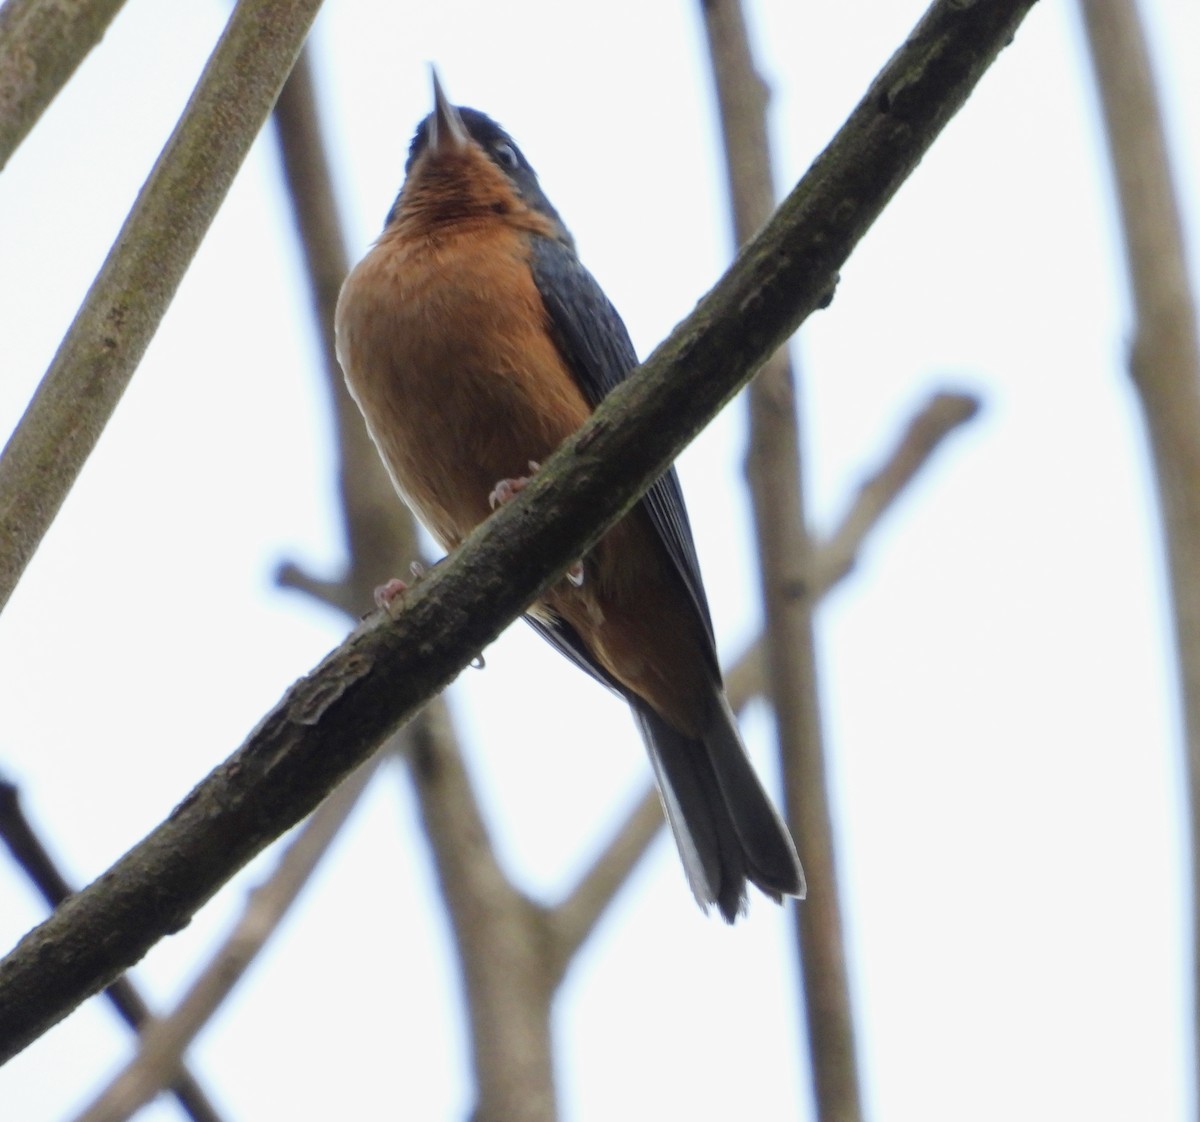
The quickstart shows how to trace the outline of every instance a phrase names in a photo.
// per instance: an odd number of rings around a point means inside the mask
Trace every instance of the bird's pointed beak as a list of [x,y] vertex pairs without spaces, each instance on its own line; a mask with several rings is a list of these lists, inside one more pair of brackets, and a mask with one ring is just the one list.
[[431,65],[434,100],[434,113],[430,124],[429,147],[431,151],[443,153],[462,150],[468,145],[470,138],[458,110],[450,103],[440,82],[436,69]]

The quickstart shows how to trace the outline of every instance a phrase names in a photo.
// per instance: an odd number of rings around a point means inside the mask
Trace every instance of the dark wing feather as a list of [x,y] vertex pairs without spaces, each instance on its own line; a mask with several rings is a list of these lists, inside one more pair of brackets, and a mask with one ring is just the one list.
[[[567,244],[536,235],[531,240],[531,266],[534,279],[547,311],[554,339],[593,409],[638,364],[637,356],[623,321],[600,287]],[[676,472],[672,467],[651,486],[641,502],[705,625],[709,640],[709,660],[715,672],[718,666],[709,611],[687,513]],[[534,626],[560,650],[612,687],[613,683],[592,663],[577,637],[552,633],[563,625],[534,621]]]

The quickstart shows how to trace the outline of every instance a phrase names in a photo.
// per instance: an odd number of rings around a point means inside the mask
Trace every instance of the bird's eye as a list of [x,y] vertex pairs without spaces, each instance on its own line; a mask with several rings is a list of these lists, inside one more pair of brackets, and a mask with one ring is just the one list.
[[511,170],[518,168],[519,162],[515,148],[509,142],[499,141],[493,147],[493,152],[498,163],[503,167]]

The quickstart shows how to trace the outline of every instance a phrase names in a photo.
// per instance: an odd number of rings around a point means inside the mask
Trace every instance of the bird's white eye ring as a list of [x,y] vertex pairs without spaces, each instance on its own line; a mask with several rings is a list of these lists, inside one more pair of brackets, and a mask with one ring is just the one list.
[[498,162],[507,169],[515,169],[520,165],[515,148],[509,143],[502,140],[493,145],[493,152]]

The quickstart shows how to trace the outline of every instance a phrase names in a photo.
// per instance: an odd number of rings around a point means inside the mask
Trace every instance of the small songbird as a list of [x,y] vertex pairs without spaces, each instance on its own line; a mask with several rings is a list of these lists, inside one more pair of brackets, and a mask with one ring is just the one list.
[[[350,274],[341,291],[336,314],[337,351],[348,385],[400,495],[446,550],[454,550],[499,502],[506,502],[638,362],[623,321],[575,254],[573,239],[541,189],[534,172],[509,135],[484,113],[450,105],[434,73],[434,110],[420,123],[408,154],[406,179],[377,241]],[[724,692],[706,599],[679,483],[673,469],[655,483],[636,507],[527,612],[527,619],[553,646],[629,702],[648,749],[665,809],[692,890],[703,909],[714,903],[730,923],[745,908],[747,879],[773,899],[804,896],[806,882],[791,839],[751,767]]]

